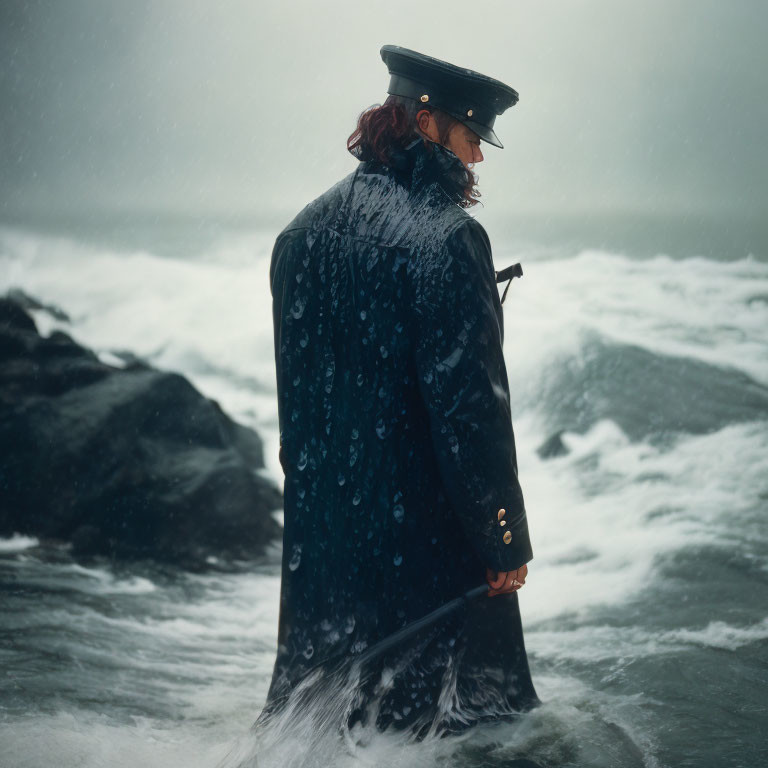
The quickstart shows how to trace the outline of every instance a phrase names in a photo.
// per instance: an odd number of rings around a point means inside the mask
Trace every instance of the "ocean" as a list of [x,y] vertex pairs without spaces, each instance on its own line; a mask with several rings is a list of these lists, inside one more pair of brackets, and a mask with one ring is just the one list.
[[[756,768],[768,764],[768,264],[764,254],[728,258],[683,248],[643,255],[610,247],[536,247],[492,237],[496,270],[520,261],[525,275],[513,281],[504,304],[506,358],[521,479],[534,554],[519,600],[534,685],[545,704],[511,725],[484,727],[458,737],[410,744],[384,733],[354,746],[288,723],[280,739],[260,745],[249,732],[265,698],[274,660],[278,614],[280,550],[277,544],[239,573],[190,574],[150,565],[76,564],[66,550],[20,535],[0,540],[0,768],[202,768],[374,766],[669,768]],[[280,485],[269,269],[272,242],[284,223],[254,227],[221,227],[196,234],[157,226],[132,239],[68,234],[17,226],[0,227],[0,291],[17,288],[70,314],[70,323],[33,311],[43,335],[58,327],[114,365],[127,350],[162,369],[178,371],[236,420],[257,429],[265,443],[266,474]],[[568,453],[543,459],[536,449],[558,432]]]

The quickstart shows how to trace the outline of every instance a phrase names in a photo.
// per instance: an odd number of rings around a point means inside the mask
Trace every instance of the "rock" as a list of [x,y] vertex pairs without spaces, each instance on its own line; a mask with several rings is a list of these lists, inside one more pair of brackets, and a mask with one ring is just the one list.
[[569,450],[563,442],[562,438],[563,430],[560,430],[552,435],[539,446],[536,451],[540,458],[546,459],[569,454]]
[[0,297],[0,535],[11,536],[13,532],[72,543],[74,553],[125,559],[148,558],[193,569],[205,567],[207,557],[228,561],[253,558],[282,530],[270,514],[283,506],[281,491],[257,472],[264,467],[262,440],[254,431],[231,420],[216,402],[202,395],[181,374],[160,371],[140,361],[125,368],[111,367],[60,330],[41,338],[33,320],[16,300]]
[[29,295],[19,288],[12,288],[7,291],[7,297],[26,310],[34,309],[39,310],[44,310],[56,320],[67,322],[71,321],[69,315],[56,305],[50,304],[44,304],[37,299]]
[[6,298],[0,300],[0,329],[32,330],[36,332],[36,325],[33,318],[27,313],[19,302]]

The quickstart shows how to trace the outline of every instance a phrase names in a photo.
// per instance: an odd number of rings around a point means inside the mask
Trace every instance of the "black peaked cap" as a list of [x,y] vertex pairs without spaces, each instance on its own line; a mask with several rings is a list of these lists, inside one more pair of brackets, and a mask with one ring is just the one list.
[[463,68],[409,49],[393,45],[383,45],[380,54],[390,73],[389,94],[411,98],[448,113],[466,125],[488,143],[504,148],[493,129],[496,117],[518,102],[519,96],[517,91],[500,81],[469,69]]

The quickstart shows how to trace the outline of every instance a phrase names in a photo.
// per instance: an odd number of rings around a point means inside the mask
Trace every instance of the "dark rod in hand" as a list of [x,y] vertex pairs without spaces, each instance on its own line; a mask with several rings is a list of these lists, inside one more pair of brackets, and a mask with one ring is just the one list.
[[470,590],[457,598],[448,602],[431,612],[420,618],[415,620],[399,630],[386,637],[359,655],[355,661],[360,664],[364,664],[420,631],[436,622],[472,599],[488,592],[489,588],[486,583]]

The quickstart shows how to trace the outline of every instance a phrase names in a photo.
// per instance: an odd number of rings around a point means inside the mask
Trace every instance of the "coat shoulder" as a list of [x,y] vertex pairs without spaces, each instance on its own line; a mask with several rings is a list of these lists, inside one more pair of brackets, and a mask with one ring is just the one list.
[[278,264],[281,260],[281,255],[287,250],[293,248],[303,249],[303,244],[307,231],[318,232],[331,227],[334,220],[343,209],[344,203],[348,200],[356,172],[354,170],[327,190],[304,206],[294,217],[278,234],[273,245],[269,274],[270,286],[274,286]]
[[354,170],[320,195],[305,205],[281,231],[278,235],[277,239],[295,230],[320,228],[329,225],[334,215],[341,210],[350,193],[356,174]]
[[466,211],[448,198],[439,185],[435,183],[415,189],[399,181],[397,176],[379,164],[373,163],[362,163],[353,182],[347,207],[346,226],[362,239],[386,246],[422,250],[426,248],[442,247],[447,237],[454,229],[472,218]]
[[281,230],[275,241],[270,276],[272,281],[280,254],[287,249],[306,251],[322,232],[332,232],[346,239],[347,244],[393,248],[412,254],[422,269],[439,264],[450,243],[460,240],[462,244],[477,244],[480,251],[491,250],[487,235],[481,224],[464,209],[450,200],[436,184],[414,190],[402,183],[384,166],[371,162],[361,162],[357,168],[309,203]]

